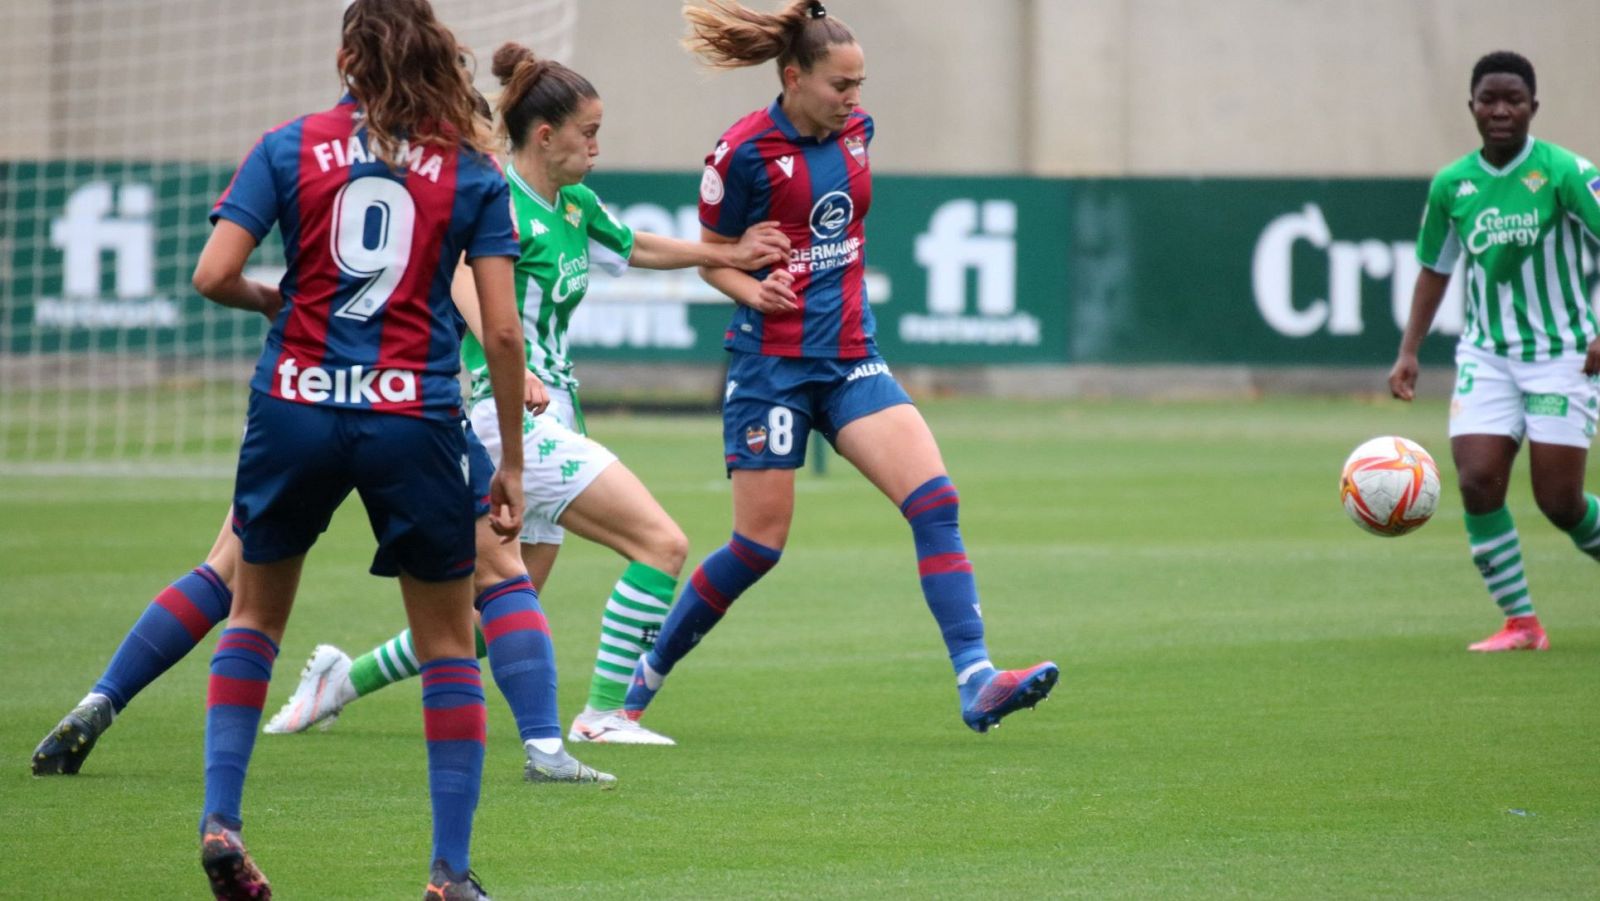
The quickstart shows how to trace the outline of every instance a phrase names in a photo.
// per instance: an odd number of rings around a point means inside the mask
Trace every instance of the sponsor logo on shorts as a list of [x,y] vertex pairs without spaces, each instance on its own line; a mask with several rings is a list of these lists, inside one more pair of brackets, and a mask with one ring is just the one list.
[[753,425],[746,428],[745,439],[747,445],[753,453],[759,454],[763,453],[767,445],[767,439],[768,433],[766,427],[759,425]]
[[543,462],[561,443],[559,439],[545,439],[540,441],[536,448],[539,462]]
[[879,361],[857,365],[846,377],[846,382],[852,382],[864,378],[890,374],[890,370],[886,363]]
[[374,369],[358,365],[328,369],[318,365],[302,366],[292,357],[283,360],[277,367],[278,395],[287,400],[313,403],[366,404],[414,402],[418,399],[417,373],[399,369]]
[[567,483],[579,470],[583,466],[584,460],[568,460],[563,462],[560,469],[562,476],[562,480],[563,484]]
[[1524,411],[1529,415],[1560,417],[1566,417],[1568,410],[1568,398],[1559,394],[1528,394],[1524,396]]

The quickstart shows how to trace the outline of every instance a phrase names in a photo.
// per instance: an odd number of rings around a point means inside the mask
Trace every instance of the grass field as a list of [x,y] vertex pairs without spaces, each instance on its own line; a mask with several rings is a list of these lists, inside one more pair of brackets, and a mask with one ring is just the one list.
[[[679,748],[575,748],[623,781],[616,791],[524,784],[511,715],[491,688],[489,746],[473,859],[494,897],[1353,897],[1595,897],[1600,885],[1600,569],[1536,514],[1519,464],[1513,496],[1536,602],[1553,638],[1552,653],[1479,656],[1463,650],[1499,622],[1467,558],[1440,406],[1297,399],[1244,404],[933,402],[926,407],[963,495],[963,530],[978,571],[992,652],[1003,666],[1054,658],[1065,672],[1052,701],[982,737],[961,727],[947,661],[918,591],[908,533],[895,510],[835,458],[828,476],[802,475],[796,529],[783,562],[671,678],[649,717]],[[0,897],[204,898],[196,844],[207,643],[131,704],[77,778],[31,779],[26,758],[39,737],[85,692],[149,596],[202,558],[227,504],[225,480],[0,479],[0,748]],[[417,686],[411,682],[359,702],[327,733],[260,738],[245,796],[246,838],[283,899],[415,897],[426,876],[428,820]],[[401,626],[396,588],[364,574],[371,546],[359,508],[348,504],[312,557],[267,705],[276,710],[313,645],[328,640],[359,653]],[[730,523],[714,419],[594,417],[590,428],[640,474],[692,538],[691,565],[725,538]],[[1402,540],[1369,538],[1346,520],[1335,498],[1339,463],[1362,438],[1393,431],[1417,439],[1441,456],[1447,490],[1437,522]],[[601,600],[620,569],[608,552],[572,542],[543,599],[556,636],[566,717],[583,702]]]

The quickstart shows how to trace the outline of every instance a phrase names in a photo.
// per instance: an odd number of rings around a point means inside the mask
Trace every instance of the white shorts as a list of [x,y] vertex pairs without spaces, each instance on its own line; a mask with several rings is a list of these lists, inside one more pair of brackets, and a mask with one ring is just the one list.
[[1600,412],[1600,381],[1582,373],[1583,356],[1571,356],[1537,362],[1516,361],[1468,345],[1456,349],[1457,379],[1450,410],[1449,436],[1476,434],[1505,435],[1520,443],[1525,436],[1529,441],[1589,448],[1596,431],[1597,416]]
[[[581,494],[603,470],[618,459],[612,452],[577,431],[575,407],[571,393],[563,389],[547,388],[551,401],[546,411],[536,417],[524,412],[523,428],[525,513],[521,541],[528,544],[562,544],[565,531],[556,523],[569,504]],[[493,397],[483,399],[473,406],[470,417],[472,428],[498,467],[502,446],[495,404]]]

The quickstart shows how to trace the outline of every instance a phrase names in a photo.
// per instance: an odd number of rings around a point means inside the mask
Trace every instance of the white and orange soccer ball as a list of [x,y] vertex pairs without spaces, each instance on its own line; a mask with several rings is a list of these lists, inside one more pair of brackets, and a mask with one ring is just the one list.
[[1340,494],[1345,511],[1358,526],[1373,534],[1388,537],[1403,535],[1424,525],[1436,510],[1441,490],[1439,472],[1431,455],[1417,443],[1398,436],[1385,436],[1372,439],[1358,446],[1345,461],[1341,477]]

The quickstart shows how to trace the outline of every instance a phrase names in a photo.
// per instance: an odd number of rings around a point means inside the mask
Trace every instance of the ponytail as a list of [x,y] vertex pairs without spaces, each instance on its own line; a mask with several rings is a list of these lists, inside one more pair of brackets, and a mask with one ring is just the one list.
[[503,125],[513,149],[520,149],[527,140],[535,122],[544,121],[556,129],[576,111],[585,99],[599,98],[598,92],[584,76],[557,61],[537,58],[532,50],[516,42],[506,42],[497,49],[492,59],[491,72],[503,86],[498,105]]
[[779,12],[770,14],[754,11],[733,0],[707,0],[706,8],[685,4],[683,13],[691,31],[684,41],[685,47],[712,68],[730,69],[757,65],[775,59],[780,70],[792,64],[807,72],[836,45],[855,43],[854,35],[844,22],[829,15],[820,0],[792,0]]

